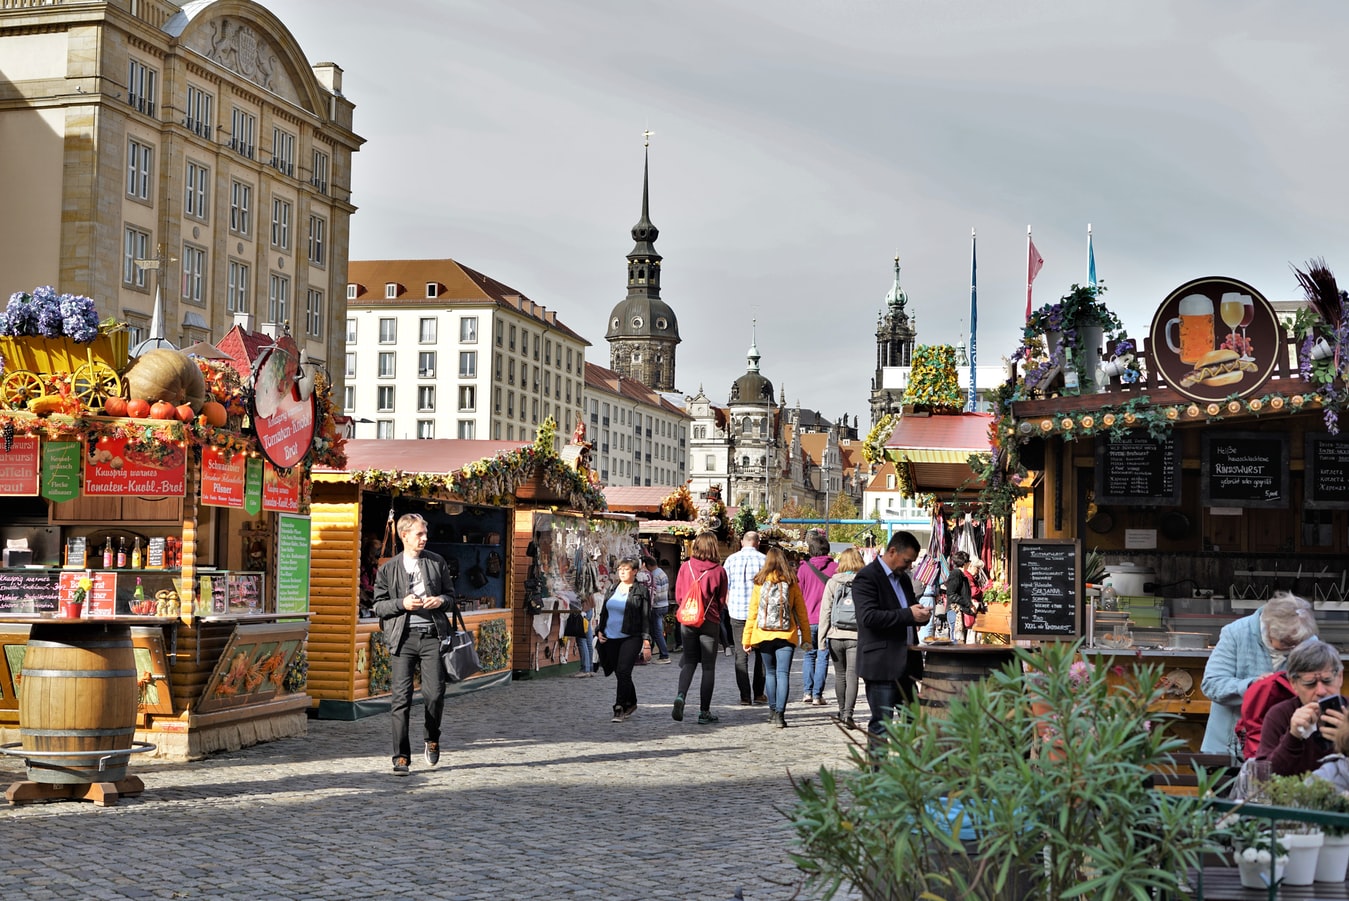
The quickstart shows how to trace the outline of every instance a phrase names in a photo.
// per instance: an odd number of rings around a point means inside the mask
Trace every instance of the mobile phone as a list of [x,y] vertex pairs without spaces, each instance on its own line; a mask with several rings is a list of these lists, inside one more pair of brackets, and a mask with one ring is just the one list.
[[1336,694],[1319,699],[1318,702],[1323,713],[1328,710],[1334,710],[1340,712],[1344,712],[1344,700],[1341,695]]

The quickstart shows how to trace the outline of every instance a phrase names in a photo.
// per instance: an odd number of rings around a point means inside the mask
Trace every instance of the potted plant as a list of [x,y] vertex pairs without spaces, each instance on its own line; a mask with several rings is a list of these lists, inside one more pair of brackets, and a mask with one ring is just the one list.
[[[1290,885],[1311,885],[1314,880],[1319,853],[1324,841],[1324,835],[1318,825],[1294,820],[1279,820],[1276,827],[1287,850],[1288,860],[1284,875],[1284,883]],[[1291,775],[1287,776],[1272,776],[1263,785],[1270,805],[1308,810],[1316,809],[1320,791],[1313,783],[1319,781]]]
[[1044,376],[1053,369],[1067,365],[1069,361],[1077,370],[1082,393],[1094,392],[1102,350],[1106,335],[1116,338],[1124,331],[1122,321],[1099,299],[1106,289],[1103,284],[1094,287],[1073,284],[1068,293],[1052,304],[1048,304],[1033,312],[1026,322],[1023,334],[1022,355],[1029,357],[1040,351],[1039,342],[1043,338],[1043,359],[1038,368],[1027,372],[1025,379],[1028,387],[1043,387]]
[[1287,851],[1282,838],[1273,833],[1267,820],[1233,813],[1219,821],[1216,836],[1222,844],[1232,849],[1234,862],[1238,868],[1242,887],[1267,890],[1271,883],[1278,884],[1283,880],[1288,859]]
[[[858,746],[846,771],[820,770],[816,778],[794,780],[798,801],[789,814],[799,842],[793,858],[806,874],[806,893],[827,899],[856,888],[867,900],[954,897],[977,899],[1140,898],[1184,893],[1186,878],[1212,849],[1215,814],[1201,798],[1217,784],[1217,774],[1200,773],[1199,797],[1168,796],[1153,789],[1148,778],[1153,767],[1167,766],[1183,744],[1169,733],[1170,718],[1147,709],[1160,695],[1160,667],[1142,667],[1116,685],[1108,667],[1076,667],[1080,644],[1052,643],[1036,653],[1017,648],[1014,661],[952,699],[940,718],[915,703],[890,724],[889,742],[871,750]],[[1028,753],[1040,742],[1027,669],[1037,674],[1033,696],[1049,705],[1059,745],[1056,760]]]
[[[1317,861],[1314,882],[1343,883],[1349,873],[1349,828],[1329,825],[1321,827],[1325,837]],[[1340,790],[1331,782],[1325,779],[1308,777],[1307,782],[1305,801],[1309,809],[1333,814],[1349,814],[1349,794]]]

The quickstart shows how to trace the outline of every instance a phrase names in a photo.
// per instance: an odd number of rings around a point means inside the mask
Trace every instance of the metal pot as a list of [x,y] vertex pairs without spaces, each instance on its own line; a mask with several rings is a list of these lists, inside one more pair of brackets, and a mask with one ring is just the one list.
[[1156,571],[1150,567],[1128,564],[1115,564],[1104,567],[1107,574],[1105,584],[1111,585],[1120,596],[1142,596],[1151,595],[1156,582]]

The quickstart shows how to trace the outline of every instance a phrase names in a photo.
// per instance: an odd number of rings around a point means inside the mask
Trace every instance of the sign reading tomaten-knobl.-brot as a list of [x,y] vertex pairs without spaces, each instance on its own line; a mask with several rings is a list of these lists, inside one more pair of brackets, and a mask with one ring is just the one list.
[[206,445],[202,450],[200,497],[203,504],[214,506],[242,508],[244,504],[245,474],[247,455],[233,452],[227,459],[223,449]]
[[262,508],[267,511],[295,513],[299,510],[300,485],[301,475],[299,469],[292,469],[284,473],[265,460],[262,485]]
[[153,435],[147,437],[133,436],[104,436],[89,444],[84,461],[85,477],[83,491],[84,495],[122,495],[183,496],[186,488],[186,461],[184,445],[174,440]]

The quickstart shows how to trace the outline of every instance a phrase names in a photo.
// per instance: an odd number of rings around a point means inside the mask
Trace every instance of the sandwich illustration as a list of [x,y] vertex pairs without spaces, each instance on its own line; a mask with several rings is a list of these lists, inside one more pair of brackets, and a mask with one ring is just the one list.
[[1190,387],[1197,384],[1214,387],[1236,384],[1242,380],[1246,372],[1257,372],[1257,367],[1254,361],[1242,359],[1234,349],[1221,348],[1209,352],[1200,357],[1192,371],[1180,379],[1181,387]]

